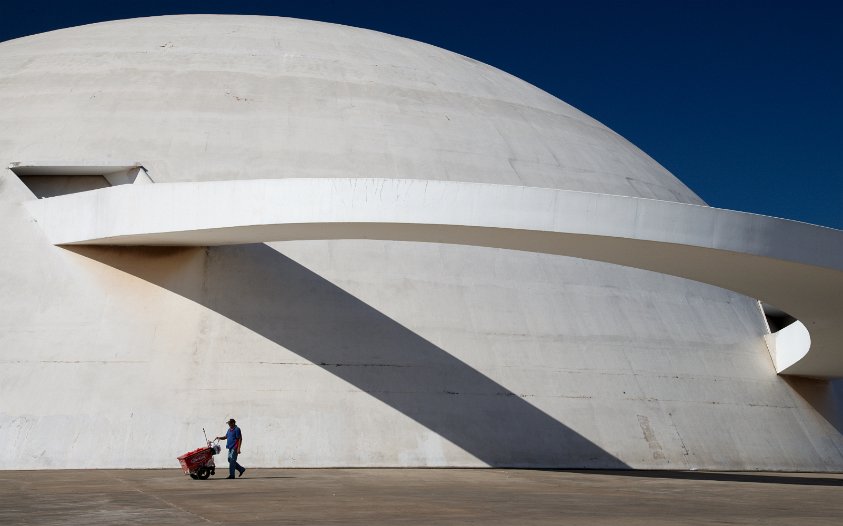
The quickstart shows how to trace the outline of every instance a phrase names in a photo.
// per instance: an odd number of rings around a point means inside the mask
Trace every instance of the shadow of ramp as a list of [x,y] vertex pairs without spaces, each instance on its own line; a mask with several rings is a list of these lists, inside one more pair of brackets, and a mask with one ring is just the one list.
[[203,248],[111,247],[65,247],[72,251],[118,269],[179,294],[230,319],[301,356],[383,402],[460,447],[487,464],[500,467],[550,467],[625,468],[625,464],[590,441],[452,355],[265,244]]
[[832,426],[836,429],[838,433],[843,434],[843,379],[818,379],[799,377],[781,376],[799,397],[806,402]]

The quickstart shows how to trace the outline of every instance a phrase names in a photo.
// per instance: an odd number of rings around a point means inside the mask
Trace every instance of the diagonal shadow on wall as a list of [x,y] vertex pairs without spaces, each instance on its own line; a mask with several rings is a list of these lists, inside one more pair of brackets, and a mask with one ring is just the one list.
[[838,433],[843,434],[843,379],[819,379],[789,376],[780,376],[795,392],[832,426],[836,429]]
[[128,273],[169,290],[206,307],[246,327],[332,373],[444,437],[492,467],[627,468],[626,464],[488,377],[332,283],[266,245],[252,244],[222,247],[194,248],[136,247],[65,247],[72,251]]

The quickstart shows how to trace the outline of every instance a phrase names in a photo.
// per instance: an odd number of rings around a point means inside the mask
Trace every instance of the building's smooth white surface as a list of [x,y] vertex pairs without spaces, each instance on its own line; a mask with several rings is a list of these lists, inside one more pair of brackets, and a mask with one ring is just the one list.
[[843,378],[843,357],[839,342],[843,341],[843,232],[810,224],[690,204],[585,192],[519,186],[395,179],[317,178],[124,185],[29,201],[25,203],[52,243],[61,245],[152,246],[213,246],[281,241],[350,239],[428,242],[488,247],[579,257],[664,273],[725,288],[774,304],[799,320],[765,338],[778,373],[816,378]]
[[[0,457],[2,468],[173,466],[175,456],[198,445],[202,426],[214,429],[232,415],[246,432],[245,463],[269,466],[421,466],[516,465],[527,466],[838,470],[843,468],[839,399],[835,382],[778,376],[764,339],[768,330],[756,300],[729,291],[663,274],[561,256],[480,247],[384,240],[312,240],[201,248],[56,247],[30,212],[33,194],[10,169],[0,174],[0,361],[0,442],[10,445]],[[0,44],[0,164],[37,160],[46,165],[144,166],[155,183],[302,178],[414,179],[527,186],[702,204],[698,197],[654,161],[609,129],[548,94],[491,67],[424,44],[353,28],[295,20],[254,17],[180,16],[121,21],[64,30]]]

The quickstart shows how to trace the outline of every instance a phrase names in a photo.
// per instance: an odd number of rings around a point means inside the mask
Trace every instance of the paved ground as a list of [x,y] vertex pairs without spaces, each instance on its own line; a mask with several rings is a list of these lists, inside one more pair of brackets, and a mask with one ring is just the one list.
[[588,472],[520,470],[324,469],[304,470],[252,469],[241,479],[227,481],[218,476],[206,481],[194,481],[173,470],[0,471],[0,524],[96,525],[101,524],[357,524],[364,525],[447,524],[678,524],[840,524],[843,513],[843,475],[813,474],[750,474],[651,472]]

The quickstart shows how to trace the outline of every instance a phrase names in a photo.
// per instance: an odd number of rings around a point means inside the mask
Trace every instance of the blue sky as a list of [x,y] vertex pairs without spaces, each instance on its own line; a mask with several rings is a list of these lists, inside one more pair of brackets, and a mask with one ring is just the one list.
[[843,0],[756,1],[722,0],[533,2],[385,1],[191,1],[53,2],[0,0],[0,41],[54,29],[105,20],[178,13],[227,13],[276,15],[327,21],[372,29],[427,42],[486,62],[532,83],[598,119],[650,154],[713,206],[767,214],[843,229]]

